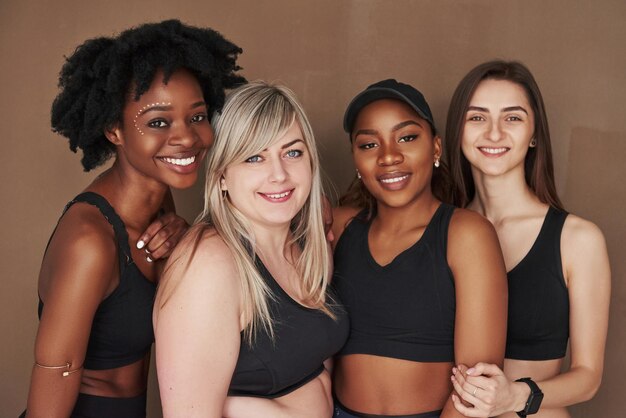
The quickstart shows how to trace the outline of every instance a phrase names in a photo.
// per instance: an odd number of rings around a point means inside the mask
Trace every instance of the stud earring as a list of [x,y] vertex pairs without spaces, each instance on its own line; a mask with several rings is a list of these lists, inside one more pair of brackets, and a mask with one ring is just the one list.
[[436,157],[434,164],[434,165],[437,169],[440,165],[440,161],[439,157]]
[[356,171],[358,180],[359,179],[361,179],[362,178],[360,173],[357,169]]
[[537,143],[537,140],[533,137],[530,142],[529,146],[532,148],[536,147]]

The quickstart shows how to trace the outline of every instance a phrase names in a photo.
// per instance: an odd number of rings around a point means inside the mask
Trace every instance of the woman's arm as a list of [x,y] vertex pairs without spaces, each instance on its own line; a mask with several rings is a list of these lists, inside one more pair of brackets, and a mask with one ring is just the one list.
[[82,368],[94,314],[102,299],[111,291],[112,279],[116,274],[117,258],[116,245],[111,227],[95,208],[75,204],[62,218],[48,247],[41,270],[39,292],[44,304],[35,344],[35,363],[32,372],[27,407],[28,417],[68,417],[73,409],[81,384]]
[[[608,324],[608,317],[610,297],[610,269],[606,245],[602,232],[593,224],[570,214],[566,220],[561,237],[561,249],[564,272],[568,285],[570,304],[570,340],[571,362],[569,370],[552,378],[537,383],[544,394],[541,408],[564,407],[591,399],[599,388],[603,372],[604,354]],[[478,364],[470,375],[459,375],[455,386],[464,399],[473,404],[475,408],[468,408],[458,403],[454,406],[466,415],[474,417],[495,415],[509,411],[522,410],[531,391],[526,384],[511,381],[504,376],[501,370],[491,365]],[[490,392],[476,400],[465,389],[472,388],[472,382],[490,388]]]
[[[454,214],[450,223],[448,238],[448,261],[454,276],[456,297],[455,333],[454,337],[455,359],[456,363],[474,364],[481,360],[502,365],[505,351],[508,291],[505,267],[496,233],[492,225],[480,215],[463,209],[457,209]],[[442,413],[442,418],[462,416],[454,407],[450,397]]]
[[[210,231],[204,232],[193,256],[188,255],[194,247],[193,239],[188,236],[179,245],[170,259],[157,295],[154,317],[157,369],[164,417],[222,417],[224,403],[238,356],[240,343],[240,329],[241,300],[240,281],[230,252],[219,236]],[[176,280],[176,285],[172,286],[171,280]]]

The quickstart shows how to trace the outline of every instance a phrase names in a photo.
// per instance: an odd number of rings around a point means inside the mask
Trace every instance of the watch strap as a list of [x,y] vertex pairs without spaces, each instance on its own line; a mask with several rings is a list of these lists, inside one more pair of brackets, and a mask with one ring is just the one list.
[[516,382],[521,382],[525,383],[529,386],[531,391],[529,396],[526,402],[524,409],[520,411],[516,411],[517,415],[522,418],[527,416],[533,414],[537,413],[541,404],[543,397],[543,393],[536,383],[529,377],[525,377],[516,380]]

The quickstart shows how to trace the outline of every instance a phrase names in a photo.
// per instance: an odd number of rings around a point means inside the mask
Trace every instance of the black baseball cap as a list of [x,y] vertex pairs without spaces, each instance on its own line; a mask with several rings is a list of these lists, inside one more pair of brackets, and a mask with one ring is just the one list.
[[352,100],[348,106],[344,116],[343,127],[346,132],[350,133],[357,116],[362,108],[374,101],[382,99],[397,99],[406,103],[417,112],[418,115],[429,123],[434,134],[436,134],[435,124],[429,106],[421,92],[410,85],[399,82],[394,79],[387,79],[373,84],[369,86]]

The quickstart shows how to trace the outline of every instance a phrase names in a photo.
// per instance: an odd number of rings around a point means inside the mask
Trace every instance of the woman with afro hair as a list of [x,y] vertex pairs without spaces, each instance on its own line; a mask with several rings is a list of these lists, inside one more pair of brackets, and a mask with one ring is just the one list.
[[60,74],[60,92],[52,105],[52,126],[54,131],[68,138],[71,151],[83,150],[83,168],[88,171],[114,157],[114,163],[67,205],[46,249],[39,277],[39,323],[26,416],[70,417],[145,417],[147,376],[153,338],[152,307],[160,270],[157,259],[166,257],[188,226],[173,213],[159,217],[165,209],[174,208],[169,187],[186,188],[195,183],[201,162],[213,140],[210,117],[223,106],[224,91],[246,81],[237,72],[236,58],[242,50],[213,30],[187,26],[175,19],[125,30],[118,37],[104,37],[87,40],[68,58]]

